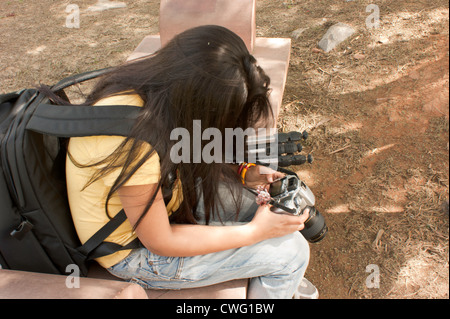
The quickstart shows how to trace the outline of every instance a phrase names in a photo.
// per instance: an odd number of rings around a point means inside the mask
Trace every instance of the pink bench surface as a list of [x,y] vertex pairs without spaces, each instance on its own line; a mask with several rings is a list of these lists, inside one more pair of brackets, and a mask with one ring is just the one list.
[[[176,290],[169,290],[149,289],[145,290],[146,294],[149,299],[246,299],[247,295],[248,279],[239,279],[204,287]],[[107,271],[97,264],[93,264],[89,269],[88,278],[106,279],[112,281],[121,280],[108,273]]]
[[91,278],[79,278],[79,282],[75,282],[66,276],[2,269],[0,272],[0,299],[147,299],[148,297],[145,290],[139,285],[122,281]]
[[89,274],[88,278],[77,278],[77,282],[69,276],[38,273],[12,270],[0,269],[0,299],[245,299],[247,290],[247,279],[231,281],[206,287],[178,290],[146,290],[137,284],[126,282],[114,277],[99,266]]
[[203,25],[218,25],[226,27],[240,36],[244,40],[250,52],[252,51],[256,35],[256,0],[161,0],[160,7],[160,18],[159,22],[161,39],[161,43],[163,46],[178,33],[193,27]]

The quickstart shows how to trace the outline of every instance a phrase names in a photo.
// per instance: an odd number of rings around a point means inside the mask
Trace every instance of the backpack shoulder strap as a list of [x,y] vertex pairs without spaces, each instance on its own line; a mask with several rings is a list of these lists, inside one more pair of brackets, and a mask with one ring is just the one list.
[[75,84],[83,82],[89,80],[94,79],[98,77],[106,74],[112,71],[113,69],[114,68],[110,67],[108,68],[107,68],[95,70],[73,75],[63,79],[55,85],[52,86],[51,90],[56,93],[62,90]]
[[[26,129],[37,132],[62,137],[74,137],[98,135],[115,135],[124,136],[128,135],[141,108],[137,106],[122,105],[104,106],[81,106],[57,105],[42,103],[37,106],[27,124]],[[62,80],[50,89],[57,94],[61,93],[66,88],[78,83],[93,79],[111,72],[114,68],[106,68],[73,75]]]
[[[59,137],[76,137],[100,135],[110,135],[127,136],[131,130],[141,108],[137,106],[123,105],[99,106],[76,106],[43,104],[39,104],[26,126],[27,130]],[[97,232],[83,245],[77,249],[90,260],[111,254],[121,250],[131,249],[142,247],[138,239],[134,240],[130,244],[123,246],[113,243],[103,241],[127,219],[125,212],[122,210]]]
[[[141,108],[137,106],[122,105],[100,106],[76,106],[43,104],[39,104],[26,126],[27,130],[59,137],[76,137],[100,135],[110,135],[127,136],[131,130]],[[97,232],[83,245],[77,249],[90,260],[111,254],[121,250],[132,249],[142,247],[138,239],[134,240],[129,245],[123,246],[110,242],[103,241],[127,219],[125,212],[122,210]]]
[[99,106],[75,106],[44,104],[40,104],[35,111],[27,124],[26,129],[37,132],[51,135],[59,137],[77,137],[99,135],[112,135],[127,136],[129,133],[138,115],[141,108],[137,106],[123,105]]
[[128,244],[124,246],[110,242],[105,242],[104,240],[125,221],[127,217],[123,209],[117,214],[107,223],[90,238],[80,247],[78,249],[79,252],[88,257],[89,260],[91,260],[111,254],[121,250],[125,250],[138,248],[142,246],[140,242],[137,238]]

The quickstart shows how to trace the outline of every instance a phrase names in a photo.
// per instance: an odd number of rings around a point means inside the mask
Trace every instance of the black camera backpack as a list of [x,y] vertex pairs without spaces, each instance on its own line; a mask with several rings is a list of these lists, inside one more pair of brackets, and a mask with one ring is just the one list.
[[[67,265],[78,265],[81,276],[86,276],[89,260],[123,249],[135,248],[139,243],[135,241],[126,248],[103,240],[127,219],[123,210],[82,246],[79,241],[72,220],[67,199],[65,175],[66,142],[67,138],[78,136],[107,135],[127,136],[139,112],[139,107],[129,106],[67,106],[51,104],[50,100],[36,89],[26,89],[18,92],[0,95],[0,268],[58,274],[65,274]],[[106,73],[109,69],[103,69],[69,77],[52,87],[52,91],[61,96],[67,97],[63,90],[74,84],[89,80]]]

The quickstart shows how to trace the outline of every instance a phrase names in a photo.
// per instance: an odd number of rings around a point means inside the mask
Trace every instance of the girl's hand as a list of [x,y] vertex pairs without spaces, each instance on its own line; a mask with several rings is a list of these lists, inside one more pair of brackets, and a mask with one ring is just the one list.
[[263,240],[271,238],[280,237],[290,234],[296,231],[301,231],[304,227],[304,222],[309,218],[309,209],[305,209],[301,215],[297,216],[289,214],[276,213],[272,212],[269,205],[261,205],[258,209],[252,221],[248,225],[253,227],[254,234],[259,240]]
[[256,189],[257,187],[262,185],[267,191],[271,183],[276,180],[285,176],[283,173],[274,170],[268,167],[260,165],[256,165],[258,166],[253,166],[249,168],[245,176],[245,185],[251,188]]

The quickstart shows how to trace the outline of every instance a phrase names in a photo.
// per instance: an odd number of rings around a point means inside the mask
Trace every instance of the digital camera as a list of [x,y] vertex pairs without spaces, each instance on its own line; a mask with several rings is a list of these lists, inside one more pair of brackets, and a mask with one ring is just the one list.
[[273,212],[280,213],[286,212],[295,215],[301,215],[307,207],[309,210],[309,216],[303,225],[305,225],[304,229],[300,231],[302,234],[309,242],[314,243],[321,241],[325,236],[328,230],[324,218],[315,207],[315,196],[308,186],[295,175],[288,175],[274,182],[270,185],[269,193],[272,199],[270,203],[273,207]]

